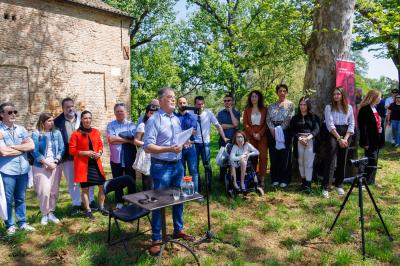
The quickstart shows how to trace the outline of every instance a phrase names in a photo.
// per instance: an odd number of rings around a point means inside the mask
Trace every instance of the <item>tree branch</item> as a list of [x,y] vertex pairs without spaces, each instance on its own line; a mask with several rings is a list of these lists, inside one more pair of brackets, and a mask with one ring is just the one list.
[[227,31],[229,31],[229,27],[226,26],[223,21],[221,17],[217,14],[215,9],[212,8],[207,0],[203,1],[206,3],[201,3],[201,1],[197,0],[193,1],[193,3],[197,5],[212,16],[217,22],[218,26]]

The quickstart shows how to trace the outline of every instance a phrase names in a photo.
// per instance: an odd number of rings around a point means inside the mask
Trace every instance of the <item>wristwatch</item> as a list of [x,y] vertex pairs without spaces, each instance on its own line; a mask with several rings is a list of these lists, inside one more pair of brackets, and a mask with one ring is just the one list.
[[342,135],[341,137],[340,135],[337,139],[337,141],[339,141],[343,139]]

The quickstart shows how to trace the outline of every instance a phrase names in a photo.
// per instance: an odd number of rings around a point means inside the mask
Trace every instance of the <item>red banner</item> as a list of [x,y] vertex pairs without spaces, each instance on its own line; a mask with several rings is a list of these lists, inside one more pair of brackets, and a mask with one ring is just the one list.
[[354,62],[344,61],[338,61],[340,60],[336,61],[336,86],[342,86],[345,90],[347,94],[349,102],[353,109],[354,115],[355,118],[357,113],[356,105],[355,84],[355,64]]

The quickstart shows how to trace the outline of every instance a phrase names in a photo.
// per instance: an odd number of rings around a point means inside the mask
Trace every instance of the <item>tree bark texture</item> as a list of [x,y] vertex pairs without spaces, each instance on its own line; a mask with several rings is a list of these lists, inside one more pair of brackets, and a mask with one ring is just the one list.
[[322,118],[323,110],[326,104],[330,102],[330,92],[335,87],[336,77],[335,63],[337,59],[341,59],[346,60],[350,58],[352,30],[355,4],[355,0],[317,0],[313,17],[313,31],[306,47],[306,52],[308,56],[308,62],[304,82],[304,91],[313,94],[313,106],[314,112]]

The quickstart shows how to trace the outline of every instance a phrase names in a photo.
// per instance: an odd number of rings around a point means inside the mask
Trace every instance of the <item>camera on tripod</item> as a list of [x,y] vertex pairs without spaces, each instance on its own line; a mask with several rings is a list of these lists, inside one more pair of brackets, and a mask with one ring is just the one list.
[[366,157],[363,158],[354,160],[352,159],[349,160],[350,164],[355,167],[359,168],[363,167],[365,168],[368,164],[368,158]]

